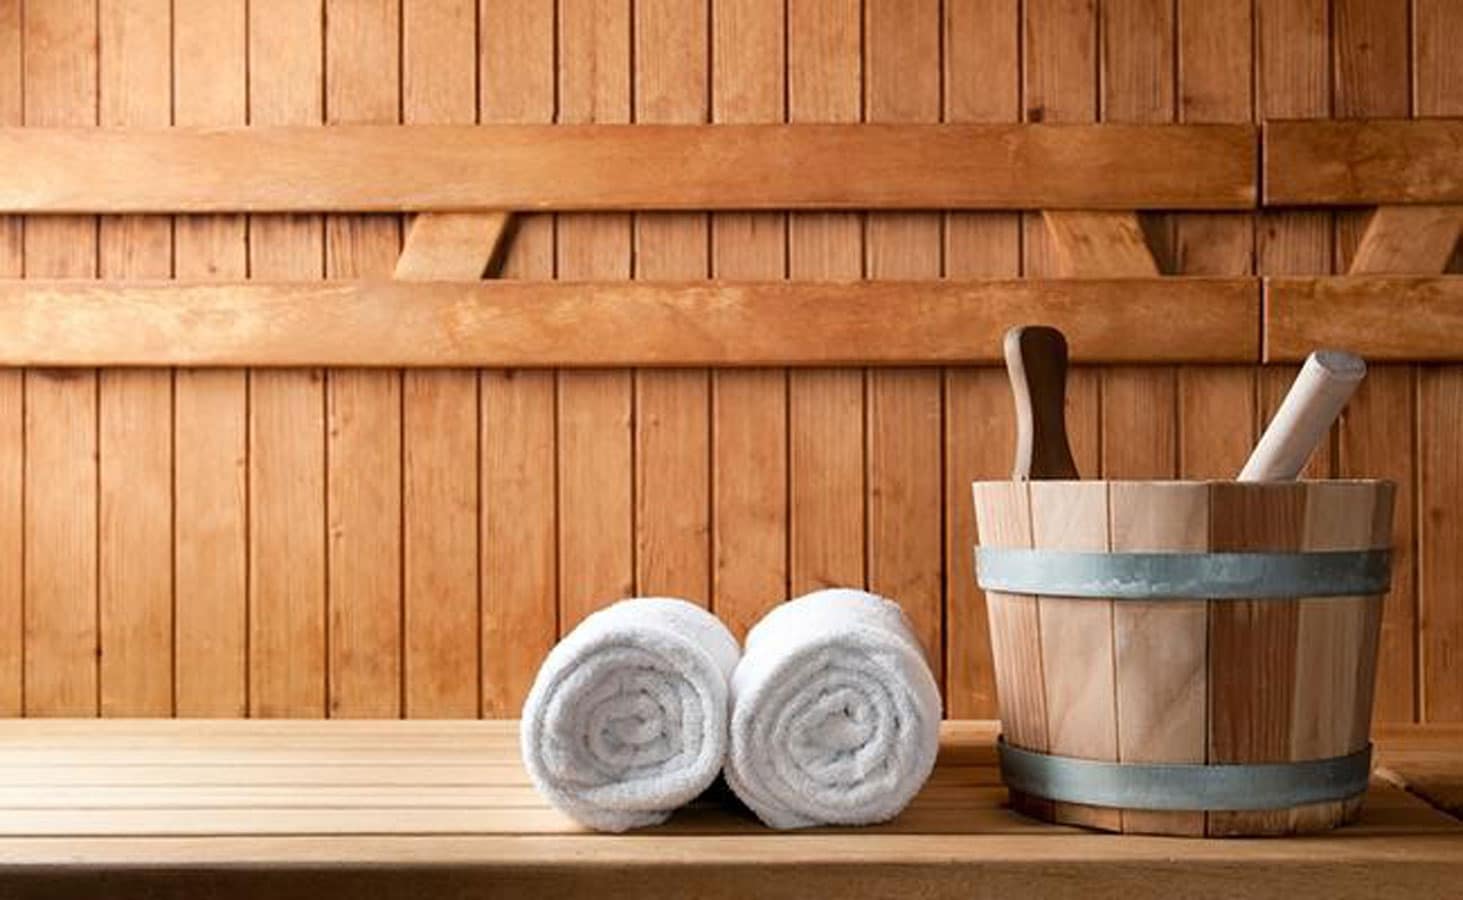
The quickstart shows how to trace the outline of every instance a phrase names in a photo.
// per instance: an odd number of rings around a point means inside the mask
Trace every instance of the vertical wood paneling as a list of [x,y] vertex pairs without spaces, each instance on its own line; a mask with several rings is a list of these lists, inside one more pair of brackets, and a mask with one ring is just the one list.
[[[478,462],[479,394],[477,372],[470,370],[438,371],[407,370],[402,381],[402,547],[403,713],[409,717],[475,717],[479,710],[479,643]],[[402,116],[407,123],[474,123],[477,119],[477,0],[402,0]]]
[[[1027,0],[1023,7],[1022,92],[1024,122],[1090,122],[1096,120],[1098,109],[1097,17],[1095,4],[1084,0]],[[1100,380],[1098,371],[1089,367],[1074,367],[1069,374],[1067,402],[1067,425],[1075,462],[1084,477],[1095,477],[1100,471]],[[1023,244],[1023,274],[1030,277],[1054,277],[1060,270],[1040,214],[1024,214]]]
[[[638,593],[681,597],[706,606],[710,601],[710,408],[709,375],[703,368],[669,371],[642,371],[635,374],[635,424],[636,580]],[[708,5],[661,0],[636,0],[634,10],[634,120],[649,123],[699,123],[709,120]],[[701,213],[649,213],[635,216],[635,277],[679,281],[708,276],[708,217]]]
[[[713,539],[712,608],[739,638],[772,606],[787,598],[788,588],[788,492],[787,371],[767,370],[720,370],[712,373],[712,533]],[[712,117],[716,122],[778,122],[785,119],[784,0],[714,0],[712,7]],[[719,213],[712,216],[712,276],[725,279],[776,280],[786,276],[787,216],[777,213]]]
[[[799,370],[789,374],[790,582],[794,595],[829,586],[862,587],[865,583],[865,541],[866,529],[864,440],[864,373],[850,370]],[[788,119],[793,122],[856,122],[862,115],[862,39],[861,4],[855,0],[787,0]],[[862,218],[854,213],[789,215],[788,270],[793,279],[850,279],[863,275]]]
[[[948,710],[960,716],[995,712],[985,614],[969,565],[971,479],[1005,475],[1010,449],[1009,396],[998,370],[567,372],[158,371],[0,373],[0,712],[322,715],[430,715],[513,714],[553,637],[597,605],[635,591],[682,594],[712,604],[740,632],[792,589],[865,583],[904,602],[945,676]],[[835,0],[601,0],[552,4],[517,0],[142,0],[0,2],[0,122],[223,125],[371,121],[992,121],[1247,121],[1254,117],[1459,115],[1461,14],[1442,0],[1296,0],[1224,3],[1189,0]],[[818,278],[1048,275],[1056,272],[1040,219],[1016,214],[719,214],[519,216],[502,269],[511,278]],[[1453,450],[1463,433],[1463,367],[1377,367],[1309,472],[1397,479],[1396,572],[1383,623],[1378,718],[1463,719],[1453,500],[1463,486]],[[396,258],[401,226],[392,216],[202,216],[0,219],[0,276],[267,278],[385,276]],[[1069,413],[1078,463],[1086,474],[1232,476],[1294,370],[1195,366],[1074,371]],[[1362,220],[1354,214],[1179,214],[1146,223],[1163,267],[1187,274],[1322,273],[1349,264]]]
[[[172,464],[172,376],[169,370],[102,370],[99,382],[99,577],[100,711],[102,715],[171,715],[173,710]],[[99,2],[99,116],[101,126],[168,126],[171,122],[171,12],[168,0]],[[172,223],[167,217],[121,216],[104,218],[99,225],[99,271],[105,278],[166,279],[172,275]]]
[[[941,380],[939,370],[882,368],[867,373],[867,452],[868,579],[871,590],[897,600],[909,616],[938,682],[943,684],[942,405]],[[934,0],[913,3],[890,0],[867,0],[865,7],[865,108],[867,121],[934,122],[941,118],[941,6]],[[937,278],[942,274],[941,215],[926,213],[870,213],[867,217],[865,270],[870,278],[905,279]]]
[[[1013,464],[1015,427],[1010,392],[1004,372],[998,369],[951,368],[945,372],[945,561],[945,703],[948,716],[990,718],[998,715],[985,594],[975,586],[972,549],[976,531],[970,488],[973,480],[1007,478]],[[947,0],[945,5],[944,72],[945,121],[956,122],[1007,122],[1020,119],[1018,48],[1019,21],[1017,5],[1000,0]],[[944,268],[946,277],[1019,276],[1021,261],[1019,213],[950,213],[945,220]]]
[[[23,373],[14,369],[0,372],[0,715],[17,715],[22,712],[23,606],[23,556],[24,534],[23,503],[24,454],[23,407]],[[17,3],[0,4],[0,126],[22,125],[22,85],[21,5]],[[18,217],[0,216],[0,278],[19,278],[23,273],[22,220]]]
[[[1203,0],[1178,0],[1178,117],[1185,123],[1248,122],[1253,118],[1253,10],[1251,2],[1214,3]],[[1178,374],[1178,471],[1185,478],[1229,478],[1240,470],[1256,439],[1256,377],[1252,367],[1225,366],[1181,367]],[[1175,269],[1182,275],[1247,275],[1254,270],[1254,217],[1249,214],[1195,214],[1175,216]]]
[[[1101,6],[1101,117],[1105,122],[1171,122],[1174,115],[1174,0],[1104,0]],[[1101,457],[1104,478],[1171,478],[1177,469],[1177,373],[1174,367],[1108,367],[1101,375]],[[1147,221],[1148,244],[1162,272],[1174,268],[1166,250],[1170,220]]]
[[[1414,432],[1416,369],[1410,366],[1374,366],[1346,409],[1338,430],[1337,468],[1341,476],[1385,478],[1396,480],[1392,590],[1384,600],[1375,716],[1378,721],[1413,721],[1415,714],[1415,659],[1413,637],[1416,621],[1414,533]],[[1335,59],[1334,115],[1338,117],[1406,117],[1410,110],[1408,11],[1404,6],[1383,0],[1337,0],[1333,9],[1333,51]],[[1349,272],[1367,212],[1337,213],[1335,227],[1336,271]]]
[[[24,375],[25,442],[24,523],[24,709],[30,715],[95,715],[98,708],[97,543],[97,375],[92,370],[30,371]],[[95,0],[30,0],[23,7],[24,125],[85,126],[97,124],[97,21]],[[31,217],[25,222],[24,271],[28,277],[93,278],[97,267],[96,217]]]
[[[327,375],[328,681],[328,707],[330,715],[394,717],[400,713],[401,650],[401,374],[395,371],[335,370]],[[397,0],[327,0],[325,45],[326,119],[328,124],[389,123],[398,121],[399,7]],[[392,216],[327,216],[325,223],[327,278],[387,277],[392,272],[401,246],[399,222]]]
[[[1118,603],[1111,610],[1115,710],[1121,724],[1116,733],[1116,758],[1131,761],[1164,760],[1204,761],[1206,682],[1202,673],[1205,659],[1206,613],[1201,607]],[[1105,0],[1101,20],[1102,114],[1103,121],[1163,123],[1176,118],[1177,5],[1174,0]],[[1101,375],[1102,467],[1105,478],[1170,478],[1180,472],[1180,373],[1176,367],[1108,367]],[[1208,532],[1204,524],[1206,491],[1189,489],[1173,497],[1178,521],[1149,522],[1131,504],[1121,485],[1114,485],[1110,499],[1110,544],[1113,549],[1201,549]],[[1204,817],[1193,813],[1147,813],[1124,810],[1119,819],[1128,831],[1159,830],[1203,834]],[[1143,221],[1149,249],[1160,273],[1178,269],[1174,251],[1177,222],[1166,214]],[[1196,677],[1186,682],[1162,686],[1146,683],[1152,667],[1170,665],[1175,660],[1186,661]]]
[[[1327,117],[1331,111],[1330,52],[1330,12],[1328,0],[1290,0],[1257,4],[1257,113],[1261,119]],[[1260,275],[1327,274],[1332,270],[1332,213],[1324,211],[1288,211],[1266,212],[1258,216],[1257,265]],[[1259,375],[1259,413],[1267,423],[1297,372],[1297,367],[1266,367]],[[1334,439],[1319,449],[1303,474],[1307,477],[1329,477],[1334,469]]]
[[[323,373],[317,370],[259,370],[249,376],[249,712],[255,716],[319,717],[326,713],[325,405]],[[323,73],[322,69],[323,9],[319,3],[293,0],[249,0],[249,117],[252,124],[319,124],[322,120]],[[249,235],[250,275],[255,278],[315,280],[323,276],[323,224],[319,216],[252,216]]]
[[[1422,368],[1416,406],[1420,427],[1418,516],[1420,621],[1420,714],[1423,721],[1463,721],[1463,587],[1463,565],[1457,549],[1463,545],[1463,511],[1458,500],[1463,494],[1463,462],[1457,449],[1463,445],[1463,366],[1442,366]],[[1456,50],[1463,39],[1463,7],[1447,0],[1416,0],[1413,22],[1415,110],[1419,116],[1463,115],[1463,61]]]
[[[565,371],[558,376],[558,515],[559,627],[565,633],[595,608],[635,592],[633,469],[632,376],[628,371]],[[629,0],[562,1],[558,13],[559,122],[627,122],[631,112],[630,46],[632,13]],[[563,279],[619,279],[631,276],[631,221],[628,215],[565,214],[557,218],[556,275]]]
[[[239,370],[181,370],[175,371],[173,425],[174,564],[174,696],[177,715],[237,717],[247,713],[247,375]],[[242,126],[246,117],[246,25],[244,0],[211,0],[173,5],[173,111],[175,124],[195,126]],[[180,280],[238,279],[247,276],[247,229],[243,216],[183,216],[174,221],[174,270]]]
[[[483,715],[517,716],[539,663],[558,637],[555,374],[536,371],[482,372],[482,455],[481,522]],[[483,121],[551,122],[556,114],[555,15],[551,5],[534,0],[495,0],[483,3],[480,10],[481,80],[480,114]],[[555,265],[554,221],[550,215],[519,216],[502,272],[505,277],[552,279]]]

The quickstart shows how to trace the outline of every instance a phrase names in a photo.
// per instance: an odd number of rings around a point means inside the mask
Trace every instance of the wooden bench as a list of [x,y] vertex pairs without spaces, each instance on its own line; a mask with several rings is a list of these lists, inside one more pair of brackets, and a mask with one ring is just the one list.
[[1381,767],[1360,822],[1324,837],[1265,840],[1197,840],[1107,835],[1043,824],[1009,811],[994,763],[995,722],[947,722],[938,769],[903,816],[882,827],[775,833],[762,828],[724,792],[713,792],[658,828],[619,837],[586,833],[538,799],[519,763],[515,722],[356,721],[35,720],[7,723],[0,742],[0,888],[5,897],[46,896],[104,884],[108,896],[310,897],[581,896],[599,898],[693,895],[700,897],[908,896],[1237,897],[1263,892],[1294,897],[1436,896],[1463,883],[1463,824],[1400,787],[1421,762],[1432,779],[1463,776],[1463,726],[1385,730],[1378,737]]

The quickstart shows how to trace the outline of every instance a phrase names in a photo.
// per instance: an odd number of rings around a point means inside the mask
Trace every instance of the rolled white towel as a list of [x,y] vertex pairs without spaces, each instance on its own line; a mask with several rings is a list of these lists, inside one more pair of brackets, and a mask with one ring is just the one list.
[[769,827],[794,828],[825,824],[870,824],[894,818],[923,785],[935,764],[941,706],[938,689],[909,622],[897,604],[863,591],[838,589],[816,592],[776,607],[752,629],[732,680],[732,717],[726,779],[733,790]]
[[520,729],[522,758],[533,783],[549,802],[579,822],[597,830],[618,832],[663,822],[675,808],[698,796],[716,778],[725,756],[729,707],[729,679],[740,654],[735,638],[716,617],[687,601],[667,598],[639,598],[618,602],[587,617],[548,654],[526,699]]

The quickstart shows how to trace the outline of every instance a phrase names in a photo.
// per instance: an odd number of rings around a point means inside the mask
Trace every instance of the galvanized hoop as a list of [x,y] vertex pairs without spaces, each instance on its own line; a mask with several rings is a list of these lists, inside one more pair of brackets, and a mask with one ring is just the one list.
[[1174,553],[1114,553],[992,547],[976,548],[977,581],[983,589],[1015,594],[1123,600],[1172,599],[1277,599],[1303,597],[1373,596],[1387,593],[1390,581],[1390,550],[1380,549],[1350,551]]
[[1105,762],[1041,753],[1014,747],[1001,738],[997,743],[1003,781],[1012,789],[1051,800],[1106,807],[1149,810],[1209,810],[1218,811],[1278,809],[1351,798],[1366,791],[1371,767],[1371,745],[1345,756],[1281,763],[1215,764],[1170,764]]

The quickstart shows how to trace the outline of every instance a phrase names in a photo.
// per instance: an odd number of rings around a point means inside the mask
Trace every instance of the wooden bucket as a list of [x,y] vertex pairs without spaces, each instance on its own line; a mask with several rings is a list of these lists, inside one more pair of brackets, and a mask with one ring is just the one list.
[[1240,482],[1002,481],[975,483],[978,581],[985,587],[1003,731],[1002,770],[1016,808],[1041,819],[1114,831],[1202,836],[1280,834],[1329,829],[1357,815],[1370,769],[1369,731],[1382,600],[1387,588],[1394,485],[1383,481]]

